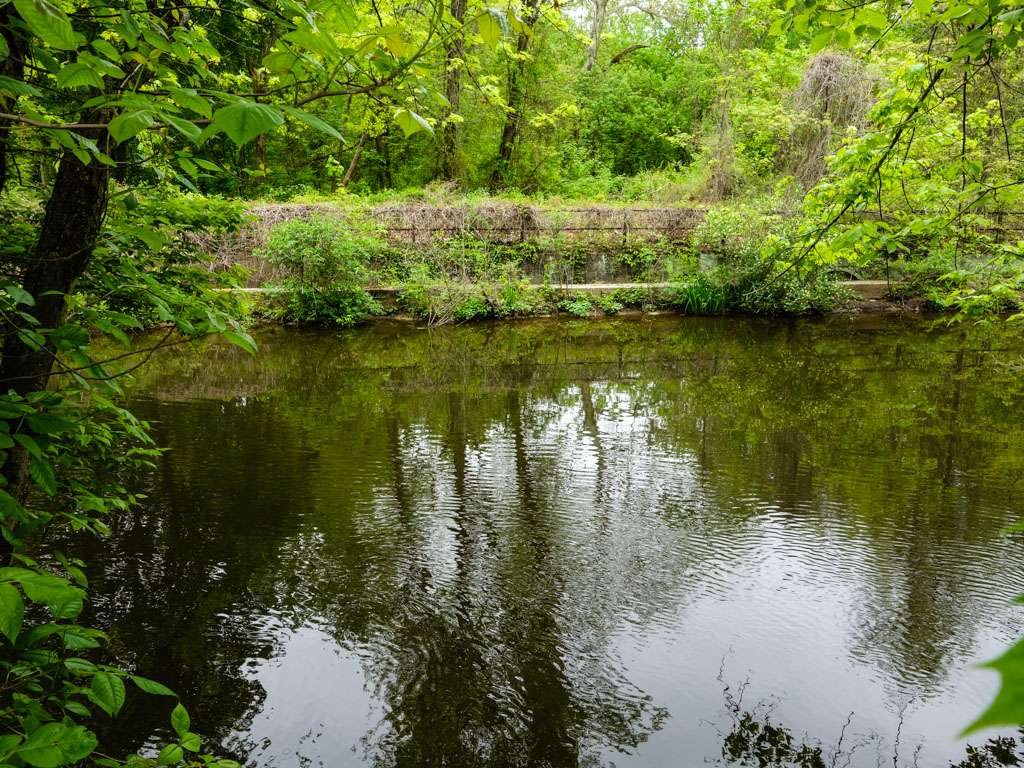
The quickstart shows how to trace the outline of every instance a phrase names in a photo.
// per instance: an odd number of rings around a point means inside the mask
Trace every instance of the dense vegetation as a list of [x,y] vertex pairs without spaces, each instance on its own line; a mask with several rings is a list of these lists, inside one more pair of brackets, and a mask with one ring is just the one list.
[[[472,2],[169,0],[0,0],[0,207],[4,336],[0,375],[6,393],[0,400],[1,517],[6,568],[0,569],[1,763],[45,768],[84,761],[120,764],[97,749],[96,719],[118,714],[129,687],[174,699],[170,690],[109,663],[102,632],[78,623],[88,594],[84,565],[45,546],[55,526],[104,534],[104,517],[135,503],[124,477],[158,455],[144,425],[119,405],[119,377],[147,360],[154,342],[132,346],[133,332],[159,325],[161,345],[219,335],[252,350],[242,307],[228,291],[243,275],[204,268],[202,235],[238,228],[241,206],[228,198],[315,199],[363,195],[411,200],[470,191],[551,199],[721,206],[749,228],[732,241],[737,260],[712,275],[693,270],[673,301],[691,311],[718,311],[726,303],[746,309],[801,310],[819,305],[807,297],[828,265],[847,264],[923,280],[938,301],[981,316],[1018,306],[1022,271],[1013,223],[1022,181],[1023,74],[1018,51],[1024,11],[1006,0],[706,3],[659,0],[634,6],[599,0],[567,5],[539,0],[494,7]],[[285,273],[288,317],[351,323],[376,310],[362,285],[375,243],[372,234],[332,231],[313,219],[273,234],[269,246]],[[996,663],[1006,686],[978,725],[1024,721],[1024,642]],[[228,762],[205,754],[182,704],[168,705],[176,738],[151,758],[129,758],[130,763]],[[444,303],[456,317],[520,312],[523,292]],[[436,315],[435,272],[410,281],[409,301]],[[765,231],[754,214],[784,213],[785,225]],[[567,297],[565,311],[587,313],[579,297]],[[506,292],[516,281],[487,279]]]

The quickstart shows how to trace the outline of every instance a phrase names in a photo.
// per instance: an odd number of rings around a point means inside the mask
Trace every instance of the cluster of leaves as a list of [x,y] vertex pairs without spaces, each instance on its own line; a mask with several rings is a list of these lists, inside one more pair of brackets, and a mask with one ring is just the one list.
[[[90,725],[100,713],[114,718],[126,701],[126,680],[143,693],[174,697],[174,693],[159,683],[102,662],[106,636],[100,630],[78,623],[88,596],[85,564],[58,551],[34,557],[27,552],[52,526],[63,526],[101,536],[108,531],[104,518],[142,500],[127,490],[124,477],[150,464],[158,453],[147,433],[147,426],[113,401],[118,388],[107,364],[88,360],[88,336],[71,323],[53,332],[59,353],[75,366],[67,369],[68,382],[58,390],[0,397],[0,466],[26,461],[30,488],[0,488],[4,549],[15,564],[0,568],[0,669],[5,683],[0,694],[0,762],[49,768],[76,763],[91,757],[97,765],[117,766],[122,762],[94,754],[99,743]],[[153,758],[132,758],[130,765],[168,765],[180,763],[188,753],[206,764],[227,768],[237,764],[200,754],[201,738],[189,730],[188,713],[179,701],[171,712],[171,723],[178,737]],[[31,307],[32,299],[8,285],[6,311],[26,312],[15,305]]]

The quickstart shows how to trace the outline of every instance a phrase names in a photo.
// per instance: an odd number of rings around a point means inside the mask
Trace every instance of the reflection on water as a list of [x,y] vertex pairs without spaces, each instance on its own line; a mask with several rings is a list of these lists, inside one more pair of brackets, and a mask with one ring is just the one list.
[[[138,385],[135,405],[170,451],[144,483],[149,503],[118,522],[102,550],[82,541],[74,547],[93,564],[96,618],[139,671],[181,690],[203,731],[224,749],[258,766],[690,766],[721,756],[721,674],[749,678],[751,696],[774,697],[777,715],[826,741],[851,717],[850,732],[901,740],[920,746],[919,765],[942,765],[964,751],[953,736],[994,692],[995,679],[969,666],[1018,634],[1022,616],[1007,601],[1024,587],[1024,538],[1001,533],[1019,514],[1024,462],[1024,343],[1007,331],[937,330],[920,321],[858,320],[767,322],[732,319],[575,322],[543,322],[421,330],[391,324],[341,334],[267,330],[256,358],[219,345],[200,353],[168,352]],[[126,730],[163,727],[163,703],[143,702],[128,713]]]

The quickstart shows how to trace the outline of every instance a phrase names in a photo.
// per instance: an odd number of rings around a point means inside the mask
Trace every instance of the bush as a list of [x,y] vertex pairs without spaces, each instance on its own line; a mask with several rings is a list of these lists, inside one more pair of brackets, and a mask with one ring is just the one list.
[[562,311],[577,317],[588,317],[594,313],[594,305],[590,298],[580,295],[562,298],[557,303],[557,308]]
[[283,319],[302,323],[329,324],[345,327],[354,325],[381,311],[380,306],[364,288],[371,278],[370,261],[387,251],[387,245],[377,233],[366,225],[327,216],[313,216],[308,218],[287,221],[272,229],[265,245],[258,255],[284,270],[286,275],[272,285],[275,297],[274,313]]

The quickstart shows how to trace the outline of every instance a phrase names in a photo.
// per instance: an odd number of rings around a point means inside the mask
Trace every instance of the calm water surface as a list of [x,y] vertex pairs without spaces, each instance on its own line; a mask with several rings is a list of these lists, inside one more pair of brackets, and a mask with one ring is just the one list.
[[[137,385],[133,403],[169,451],[142,484],[149,498],[140,510],[119,521],[103,550],[78,542],[94,573],[94,614],[131,665],[181,691],[202,731],[223,750],[254,766],[697,766],[717,761],[731,723],[725,704],[745,685],[742,705],[831,747],[849,718],[845,745],[863,744],[851,764],[899,763],[941,767],[964,752],[954,735],[994,695],[996,675],[972,667],[1022,632],[1024,609],[1008,604],[1024,587],[1024,537],[1002,531],[1024,512],[1024,342],[1010,332],[937,328],[921,320],[774,321],[667,319],[543,322],[423,330],[396,324],[340,333],[265,330],[256,359],[227,347],[165,354]],[[122,726],[160,733],[167,702],[136,703]]]

